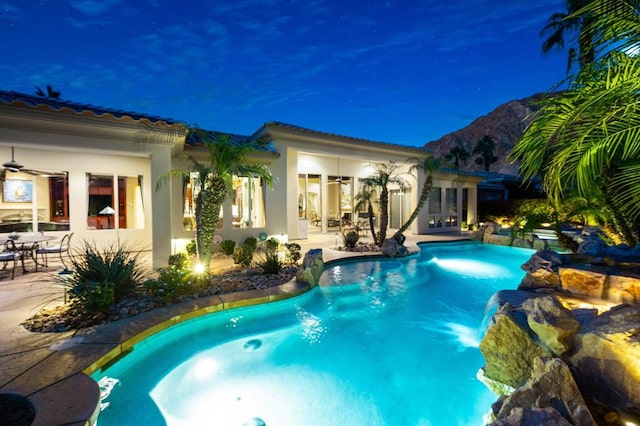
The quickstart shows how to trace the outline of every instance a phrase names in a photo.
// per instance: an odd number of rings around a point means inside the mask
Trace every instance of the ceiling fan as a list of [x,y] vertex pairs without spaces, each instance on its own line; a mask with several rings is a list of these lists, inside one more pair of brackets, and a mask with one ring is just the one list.
[[25,169],[23,165],[15,161],[14,152],[14,148],[12,145],[11,150],[11,160],[6,162],[2,164],[6,175],[6,171],[17,173],[15,172],[21,172],[37,176],[64,176],[67,174],[63,172],[50,172],[42,171],[31,169]]

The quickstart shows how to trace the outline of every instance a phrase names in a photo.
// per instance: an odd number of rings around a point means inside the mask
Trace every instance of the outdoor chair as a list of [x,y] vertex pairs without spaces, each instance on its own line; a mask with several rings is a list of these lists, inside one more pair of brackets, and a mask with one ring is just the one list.
[[35,256],[36,272],[38,269],[38,264],[37,257],[39,254],[42,260],[41,265],[48,266],[48,255],[58,255],[65,269],[67,269],[67,267],[63,254],[68,253],[70,246],[70,240],[74,233],[70,233],[63,236],[58,245],[38,247],[35,251]]
[[9,262],[12,262],[12,271],[11,279],[14,279],[15,275],[16,263],[20,259],[23,270],[24,272],[24,262],[23,251],[19,250],[16,246],[13,240],[7,240],[5,243],[5,247],[4,251],[0,252],[0,261],[4,263],[3,270],[6,270]]

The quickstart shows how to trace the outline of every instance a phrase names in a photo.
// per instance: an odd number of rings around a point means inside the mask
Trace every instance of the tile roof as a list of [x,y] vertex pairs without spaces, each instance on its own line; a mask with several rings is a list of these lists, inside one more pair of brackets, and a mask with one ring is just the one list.
[[326,132],[314,130],[299,126],[276,121],[272,121],[266,123],[257,131],[251,136],[253,138],[262,133],[268,132],[268,128],[274,127],[306,133],[319,136],[331,137],[340,139],[347,141],[359,142],[369,144],[390,148],[397,148],[423,154],[432,152],[432,150],[421,147],[415,147],[384,142],[374,141],[355,137],[347,136]]
[[[185,144],[196,147],[205,143],[205,140],[215,141],[218,137],[225,136],[229,136],[234,144],[238,145],[255,142],[251,137],[247,136],[217,131],[210,131],[202,129],[202,132],[189,132],[186,137]],[[273,143],[269,142],[261,146],[260,152],[276,153]],[[207,135],[205,136],[201,133],[203,132]]]
[[136,121],[145,120],[156,123],[164,123],[168,125],[180,124],[180,121],[170,118],[159,117],[130,111],[119,110],[92,105],[63,100],[59,99],[26,94],[12,91],[4,91],[0,90],[0,104],[11,105],[18,105],[31,108],[40,109],[46,108],[52,111],[68,111],[80,114],[90,113],[98,117],[110,115],[117,119],[127,117]]
[[447,167],[441,167],[441,168],[437,170],[444,173],[453,174],[457,174],[463,176],[485,177],[485,173],[478,171],[469,171]]

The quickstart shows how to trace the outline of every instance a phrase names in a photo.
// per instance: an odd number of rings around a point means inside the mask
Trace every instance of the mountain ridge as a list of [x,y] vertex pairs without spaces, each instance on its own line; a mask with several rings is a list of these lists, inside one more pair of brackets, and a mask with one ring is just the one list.
[[431,150],[436,158],[444,159],[451,149],[459,144],[470,154],[470,158],[460,164],[460,169],[467,171],[480,171],[484,170],[483,166],[475,163],[476,156],[472,155],[473,150],[479,140],[486,135],[490,135],[496,145],[494,153],[498,160],[490,166],[490,171],[505,174],[517,175],[519,171],[519,165],[508,162],[507,157],[532,119],[532,113],[538,110],[536,102],[549,94],[538,93],[523,99],[509,101],[497,107],[487,114],[477,118],[467,126],[463,128],[443,136],[436,140],[428,142],[423,146]]

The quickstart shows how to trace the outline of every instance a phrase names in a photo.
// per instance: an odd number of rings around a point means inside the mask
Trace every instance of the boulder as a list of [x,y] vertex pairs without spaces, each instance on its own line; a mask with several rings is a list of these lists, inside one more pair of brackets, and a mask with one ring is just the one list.
[[640,262],[640,245],[633,247],[623,244],[619,244],[621,245],[611,246],[606,248],[605,252],[605,256],[611,259],[616,263],[625,262],[629,262],[636,263]]
[[296,281],[299,283],[306,284],[312,287],[317,285],[324,270],[324,266],[322,249],[310,249],[305,255],[302,264],[296,274]]
[[600,298],[604,297],[605,283],[607,278],[607,274],[598,269],[587,266],[568,266],[559,268],[559,273],[562,289],[574,294],[582,295],[591,297]]
[[628,274],[622,275],[612,274],[614,275],[609,275],[607,283],[608,287],[608,295],[607,299],[614,302],[620,303],[639,304],[640,302],[640,277],[636,274]]
[[548,250],[539,250],[525,263],[521,267],[527,274],[520,284],[520,288],[559,288],[560,280],[558,273],[559,266],[563,264],[562,258],[555,252]]
[[[528,330],[525,319],[523,324],[515,318],[510,305],[506,303],[494,315],[484,337],[479,346],[480,350],[485,358],[484,375],[490,379],[515,388],[521,385],[529,378],[533,364],[533,360],[538,357],[548,355],[547,351],[538,345]],[[500,389],[490,388],[494,392],[500,394]]]
[[567,426],[574,426],[569,422],[556,410],[550,407],[544,408],[537,408],[531,409],[520,407],[514,407],[508,415],[502,419],[490,423],[489,426]]
[[487,244],[490,240],[492,235],[496,230],[497,226],[494,222],[490,222],[485,225],[484,229],[483,238],[483,242]]
[[568,352],[572,346],[574,336],[579,329],[580,325],[576,317],[555,298],[551,296],[542,296],[544,297],[532,298],[524,301],[522,307],[527,317],[527,323],[537,336],[539,341],[556,356],[561,356]]
[[[563,424],[587,426],[596,424],[592,417],[567,365],[560,358],[536,358],[533,363],[531,375],[527,382],[503,400],[496,415],[496,420],[507,419],[522,409],[524,414],[529,410],[535,411],[542,409],[537,415],[546,414],[538,419],[541,423],[531,423],[532,419],[517,423],[497,423],[501,424]],[[554,419],[559,423],[543,423]]]
[[570,360],[576,374],[576,380],[582,391],[584,396],[606,406],[632,413],[636,416],[640,416],[640,306],[622,305],[593,318],[590,322],[583,325],[584,332],[577,335],[576,342],[577,348]]
[[394,258],[397,257],[403,257],[408,255],[409,253],[408,249],[404,246],[400,244],[394,238],[389,238],[384,240],[381,250],[383,255]]
[[605,255],[607,250],[607,244],[597,235],[585,235],[583,239],[578,248],[578,253],[585,254],[596,257],[601,257]]

